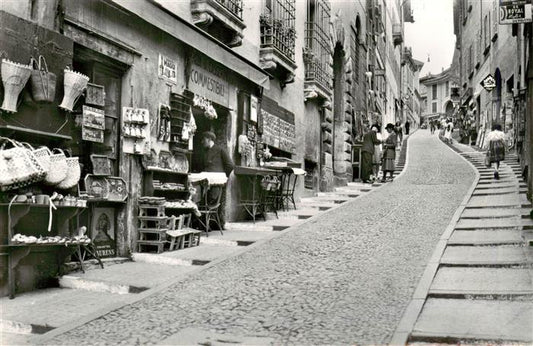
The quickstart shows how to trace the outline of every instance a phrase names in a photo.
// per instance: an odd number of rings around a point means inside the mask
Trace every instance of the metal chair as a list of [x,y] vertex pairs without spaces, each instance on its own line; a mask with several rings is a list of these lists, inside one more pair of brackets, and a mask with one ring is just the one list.
[[213,184],[203,189],[202,196],[198,209],[201,215],[197,217],[197,219],[201,225],[205,232],[207,237],[210,230],[210,225],[213,221],[218,227],[218,229],[223,236],[223,232],[219,215],[219,211],[221,203],[222,194],[224,193],[225,189],[225,184],[221,184],[217,185]]

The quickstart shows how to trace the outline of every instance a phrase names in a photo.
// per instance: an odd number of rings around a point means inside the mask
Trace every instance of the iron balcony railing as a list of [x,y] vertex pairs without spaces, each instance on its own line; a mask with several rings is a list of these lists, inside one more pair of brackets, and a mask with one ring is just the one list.
[[233,14],[239,19],[242,20],[243,5],[243,1],[241,0],[214,0],[221,5]]
[[328,40],[328,35],[321,26],[314,22],[306,22],[305,41],[305,79],[306,81],[319,83],[325,90],[329,90],[329,86],[332,79],[329,67],[329,58],[331,55],[331,49]]
[[294,63],[295,59],[295,43],[296,33],[294,25],[295,25],[295,7],[294,0],[272,0],[272,8],[265,8],[265,12],[260,17],[261,48],[265,48],[272,47],[285,57]]

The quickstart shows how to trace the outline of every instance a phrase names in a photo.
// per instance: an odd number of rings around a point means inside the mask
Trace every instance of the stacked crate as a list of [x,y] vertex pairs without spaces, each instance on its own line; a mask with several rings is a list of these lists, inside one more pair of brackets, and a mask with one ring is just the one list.
[[152,252],[155,250],[158,254],[164,251],[165,244],[167,244],[167,237],[166,233],[168,230],[167,224],[168,218],[165,214],[165,206],[161,205],[139,204],[138,229],[139,238],[137,242],[138,252]]

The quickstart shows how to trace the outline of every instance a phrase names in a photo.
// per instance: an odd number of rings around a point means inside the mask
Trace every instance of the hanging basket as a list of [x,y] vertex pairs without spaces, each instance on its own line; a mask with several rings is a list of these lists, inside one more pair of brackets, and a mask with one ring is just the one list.
[[59,189],[69,189],[77,185],[80,179],[81,173],[81,168],[79,162],[79,157],[70,157],[66,159],[67,165],[67,173],[65,179],[55,186]]
[[61,149],[55,148],[50,156],[50,167],[53,169],[50,169],[44,179],[45,184],[52,185],[56,185],[63,181],[66,177],[68,168],[67,163],[67,159],[64,153]]
[[82,93],[86,88],[90,77],[84,75],[80,73],[65,69],[64,72],[64,96],[62,101],[59,107],[68,111],[71,112],[75,103],[77,99]]
[[54,101],[56,88],[56,82],[57,78],[55,74],[49,71],[44,57],[39,55],[37,69],[35,69],[35,62],[31,75],[31,81],[32,95],[35,102],[40,102],[49,103]]
[[2,110],[13,113],[17,112],[17,102],[19,94],[23,89],[31,75],[33,59],[32,58],[29,65],[19,64],[6,59],[2,59],[1,66],[1,75],[4,88],[4,99],[1,108]]

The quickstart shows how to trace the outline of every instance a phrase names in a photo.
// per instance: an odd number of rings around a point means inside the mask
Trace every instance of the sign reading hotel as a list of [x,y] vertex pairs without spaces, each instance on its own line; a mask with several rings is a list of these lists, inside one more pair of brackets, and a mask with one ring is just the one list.
[[196,61],[192,62],[189,80],[188,89],[197,95],[202,96],[213,102],[229,108],[229,83],[224,79],[223,72],[207,62],[201,66]]
[[532,4],[527,0],[500,0],[500,13],[499,24],[505,25],[506,24],[525,23],[532,22]]
[[169,58],[160,54],[159,53],[158,75],[162,78],[173,83],[177,83],[177,77],[178,65],[176,61]]
[[491,91],[496,87],[496,81],[492,75],[490,74],[489,74],[480,82],[481,86],[486,90],[490,92]]

